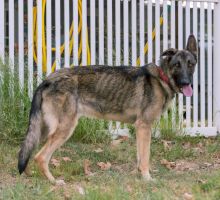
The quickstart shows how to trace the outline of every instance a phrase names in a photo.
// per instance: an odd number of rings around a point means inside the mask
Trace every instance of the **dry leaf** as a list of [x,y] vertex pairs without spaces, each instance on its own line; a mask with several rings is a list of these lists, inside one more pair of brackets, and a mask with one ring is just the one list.
[[97,152],[95,153],[100,153],[104,151],[100,148],[97,149],[93,151]]
[[123,140],[121,141],[126,141],[130,138],[126,135],[122,136],[119,136],[118,140],[119,139]]
[[202,142],[199,142],[196,146],[199,148],[205,147],[204,146]]
[[170,150],[172,147],[172,141],[170,141],[162,140],[163,144],[164,150]]
[[84,171],[85,175],[90,176],[94,175],[94,173],[92,173],[90,168],[91,162],[87,159],[85,160],[84,161]]
[[60,165],[60,161],[54,158],[51,159],[51,164],[56,167],[59,167]]
[[111,147],[112,145],[114,147],[119,145],[123,140],[121,139],[115,139],[117,140],[113,140],[111,143]]
[[175,170],[178,171],[190,171],[195,170],[199,168],[198,164],[196,164],[196,163],[183,160],[179,160],[181,161],[177,161],[176,164]]
[[192,194],[186,192],[186,193],[183,194],[183,199],[186,200],[192,200],[193,198]]
[[174,169],[176,165],[176,163],[174,162],[170,162],[165,159],[163,159],[159,162],[167,168],[170,169]]
[[126,189],[130,194],[133,190],[132,187],[129,185],[128,186],[127,184]]
[[101,169],[102,170],[106,170],[110,169],[111,165],[111,163],[109,162],[106,163],[102,162],[98,162],[97,164]]
[[194,150],[193,151],[200,154],[204,153],[204,150],[200,149],[202,148],[196,147],[192,149]]
[[190,142],[186,142],[182,144],[183,149],[190,149],[191,147],[191,143]]
[[74,186],[76,187],[76,188],[79,193],[79,194],[84,195],[85,195],[85,191],[83,187],[79,185]]
[[202,184],[205,184],[207,182],[205,180],[199,179],[195,182]]
[[73,161],[68,157],[62,157],[63,161],[68,162],[69,161]]
[[204,164],[205,168],[206,166],[207,168],[212,166],[213,164],[206,162]]

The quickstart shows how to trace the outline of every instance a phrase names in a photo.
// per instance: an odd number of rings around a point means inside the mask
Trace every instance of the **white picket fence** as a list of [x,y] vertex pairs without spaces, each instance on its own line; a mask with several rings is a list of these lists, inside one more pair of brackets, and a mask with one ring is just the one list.
[[[106,64],[111,65],[144,65],[151,62],[159,63],[159,59],[161,52],[169,47],[177,48],[181,49],[185,47],[186,41],[189,34],[193,33],[198,40],[199,46],[199,58],[193,82],[194,94],[192,98],[186,98],[180,95],[174,100],[179,104],[177,110],[179,118],[184,120],[183,125],[186,129],[186,133],[193,135],[198,133],[208,136],[215,136],[220,129],[220,93],[218,87],[220,84],[220,55],[218,55],[218,48],[220,45],[220,30],[219,26],[220,14],[220,6],[217,0],[188,0],[184,1],[152,0],[69,0],[62,1],[58,0],[29,0],[25,1],[13,0],[0,0],[0,55],[4,61],[6,55],[9,56],[11,63],[10,68],[15,71],[15,58],[18,58],[19,78],[22,88],[24,84],[24,63],[28,63],[28,72],[29,94],[31,98],[33,91],[33,74],[37,71],[38,82],[40,82],[44,73],[49,74],[54,68],[68,67],[76,65],[102,65]],[[186,113],[185,121],[182,113]],[[173,114],[173,119],[177,116]]]

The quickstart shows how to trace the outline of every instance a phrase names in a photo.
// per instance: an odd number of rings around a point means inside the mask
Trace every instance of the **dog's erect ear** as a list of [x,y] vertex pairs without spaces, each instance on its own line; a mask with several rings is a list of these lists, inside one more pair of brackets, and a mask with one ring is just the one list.
[[166,50],[160,55],[162,56],[166,56],[171,57],[176,54],[178,50],[173,48],[170,48]]
[[186,45],[186,50],[190,51],[197,59],[197,44],[195,36],[191,34],[188,38],[187,47]]

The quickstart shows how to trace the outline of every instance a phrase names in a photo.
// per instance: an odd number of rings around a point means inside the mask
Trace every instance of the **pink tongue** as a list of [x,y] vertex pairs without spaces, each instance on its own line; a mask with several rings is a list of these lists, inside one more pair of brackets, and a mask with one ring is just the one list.
[[188,97],[191,97],[193,95],[193,91],[191,85],[190,84],[188,85],[183,87],[183,91],[182,89],[184,95]]

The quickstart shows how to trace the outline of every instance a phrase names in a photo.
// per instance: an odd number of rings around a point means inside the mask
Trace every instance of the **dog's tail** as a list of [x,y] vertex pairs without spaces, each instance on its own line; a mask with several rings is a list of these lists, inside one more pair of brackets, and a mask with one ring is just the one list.
[[20,174],[22,174],[26,167],[28,163],[30,157],[35,147],[36,147],[40,140],[41,136],[41,125],[42,121],[41,114],[42,116],[41,110],[42,98],[42,94],[43,90],[49,86],[49,82],[45,81],[39,85],[34,94],[32,102],[31,107],[29,118],[29,124],[26,137],[23,143],[22,144],[18,157],[18,169]]

